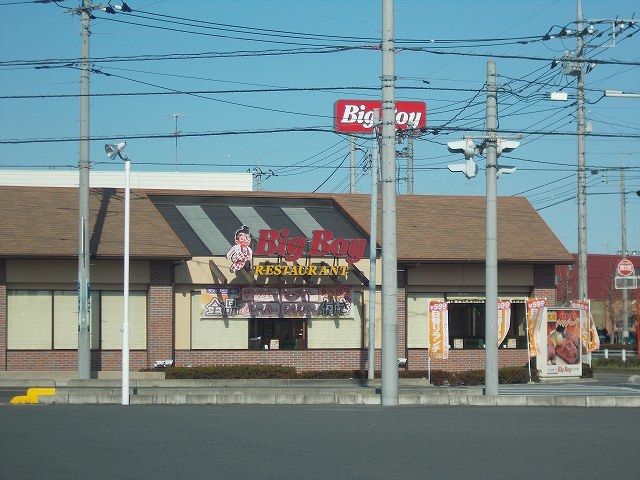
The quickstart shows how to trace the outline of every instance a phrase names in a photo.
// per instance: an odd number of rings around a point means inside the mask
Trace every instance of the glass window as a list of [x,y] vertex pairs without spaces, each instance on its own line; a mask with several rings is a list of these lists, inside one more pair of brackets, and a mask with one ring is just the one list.
[[52,345],[52,292],[45,290],[15,290],[7,292],[7,312],[8,316],[7,335],[7,349],[51,349]]
[[484,343],[485,325],[485,307],[484,303],[448,303],[449,329],[450,345],[454,345],[453,339],[463,339],[463,348],[483,348]]
[[[102,291],[101,294],[100,308],[102,349],[106,350],[111,349],[122,349],[122,333],[121,331],[123,319],[123,292],[115,291]],[[146,349],[147,329],[147,299],[145,291],[132,291],[129,295],[129,318],[130,332],[129,337],[131,349]]]
[[253,318],[250,320],[249,345],[249,349],[267,349],[298,350],[307,348],[307,323],[306,319],[259,319]]

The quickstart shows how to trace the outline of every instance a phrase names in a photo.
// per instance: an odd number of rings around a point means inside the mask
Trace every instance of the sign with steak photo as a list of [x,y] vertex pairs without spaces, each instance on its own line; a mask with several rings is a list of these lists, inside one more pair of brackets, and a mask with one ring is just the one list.
[[542,342],[547,347],[544,358],[538,357],[538,366],[544,376],[581,376],[581,325],[584,320],[579,309],[561,308],[548,308],[546,314],[546,329],[542,329],[546,336],[546,342]]

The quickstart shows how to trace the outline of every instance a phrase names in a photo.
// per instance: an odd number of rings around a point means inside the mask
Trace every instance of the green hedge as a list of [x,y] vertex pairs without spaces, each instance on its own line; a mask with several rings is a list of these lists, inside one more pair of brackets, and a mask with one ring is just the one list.
[[277,365],[231,365],[229,366],[208,366],[186,367],[170,367],[165,369],[165,378],[170,379],[279,379],[296,378],[296,368]]
[[606,359],[602,358],[592,358],[592,365],[595,367],[605,367],[628,368],[640,368],[640,358],[636,357],[626,359],[626,362],[622,362],[620,357]]
[[[276,365],[233,365],[227,366],[170,367],[163,370],[167,379],[367,379],[367,371],[355,370],[325,370],[303,371],[297,372],[295,368]],[[431,384],[436,385],[448,385],[452,386],[479,385],[484,384],[484,370],[472,370],[456,372],[451,372],[439,370],[431,370]],[[499,370],[499,383],[527,383],[529,379],[527,367],[507,367]],[[399,378],[427,378],[427,370],[399,370]],[[533,380],[538,382],[537,371],[532,368]],[[375,371],[375,377],[380,379],[380,371]]]

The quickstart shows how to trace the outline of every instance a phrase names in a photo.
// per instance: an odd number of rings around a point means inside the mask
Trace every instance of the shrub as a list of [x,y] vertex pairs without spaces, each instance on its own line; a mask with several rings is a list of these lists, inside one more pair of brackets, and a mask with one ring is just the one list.
[[296,368],[277,365],[232,365],[230,366],[208,366],[186,367],[171,367],[166,369],[165,374],[167,379],[273,379],[296,378]]
[[[367,370],[318,370],[297,372],[295,368],[276,365],[230,365],[223,366],[168,367],[164,370],[166,379],[367,379]],[[453,372],[438,370],[431,370],[431,384],[442,386],[472,386],[484,384],[485,378],[484,370],[472,370]],[[527,383],[529,379],[526,365],[525,367],[507,367],[499,370],[499,383]],[[399,378],[427,378],[428,372],[424,370],[399,370]],[[539,381],[536,370],[531,370],[535,381]],[[380,378],[380,371],[375,371],[375,378]]]
[[525,384],[529,382],[529,375],[527,367],[507,367],[499,370],[499,383],[504,384]]
[[582,366],[582,374],[581,378],[593,378],[593,368],[589,364],[583,363]]
[[595,367],[607,367],[632,368],[636,368],[640,367],[640,358],[627,358],[625,363],[621,361],[623,360],[619,357],[606,359],[602,358],[592,358],[592,365]]

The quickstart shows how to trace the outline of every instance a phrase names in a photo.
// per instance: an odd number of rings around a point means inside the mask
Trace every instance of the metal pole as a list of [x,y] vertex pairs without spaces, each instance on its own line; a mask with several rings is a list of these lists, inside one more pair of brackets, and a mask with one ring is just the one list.
[[381,397],[383,406],[391,406],[398,405],[398,369],[397,342],[398,336],[397,327],[397,256],[396,233],[396,182],[395,119],[395,92],[394,23],[393,0],[383,0],[382,23],[382,139],[382,217],[382,266],[383,270],[382,289],[382,372]]
[[530,351],[529,330],[528,327],[529,318],[528,320],[528,315],[525,315],[525,331],[527,347],[527,363],[528,369],[529,383],[532,383],[531,358]]
[[[582,35],[578,34],[576,38],[577,40],[577,50],[576,54],[577,60],[577,121],[578,151],[577,165],[578,165],[577,179],[578,183],[577,191],[578,211],[578,297],[583,300],[588,298],[587,273],[587,223],[586,216],[587,212],[586,201],[586,178],[585,155],[585,124],[584,101],[584,72],[582,60],[584,55],[584,41]],[[577,0],[577,29],[579,33],[583,30],[582,15],[582,5],[581,0]]]
[[130,205],[130,163],[129,159],[125,157],[125,207],[124,230],[124,250],[123,307],[122,342],[122,405],[129,405],[129,255]]
[[485,319],[485,395],[490,396],[498,395],[498,357],[497,334],[498,315],[497,304],[498,297],[497,272],[497,107],[496,74],[495,62],[489,60],[487,64],[487,94],[486,121],[487,127],[486,150],[486,267],[485,286],[486,290]]
[[355,183],[356,185],[355,161],[355,137],[350,135],[350,184],[349,193],[356,193],[356,188]]
[[80,104],[80,134],[79,175],[79,226],[78,259],[78,339],[77,366],[79,379],[89,379],[91,366],[90,353],[90,308],[89,299],[90,277],[89,202],[89,169],[90,165],[89,150],[90,127],[89,120],[90,109],[89,94],[89,59],[90,51],[89,46],[90,6],[90,0],[82,0],[80,12],[81,16],[81,54],[82,58],[80,80],[81,93]]
[[413,130],[412,128],[408,131],[409,133],[407,147],[407,195],[413,195],[414,171],[414,167],[413,162],[414,158],[414,143]]
[[174,114],[175,126],[175,170],[177,173],[178,169],[178,133],[179,135],[178,128],[178,114]]
[[[625,175],[623,159],[621,159],[620,181],[621,183],[621,252],[623,260],[627,258],[627,239],[626,210]],[[629,336],[629,326],[628,289],[622,289],[622,338],[624,342]]]
[[373,125],[374,129],[373,146],[371,158],[371,194],[370,225],[370,246],[369,303],[368,317],[369,321],[368,326],[368,379],[372,380],[375,376],[375,332],[376,310],[376,299],[377,281],[376,276],[377,250],[376,246],[377,240],[377,223],[378,169],[379,160],[378,159],[378,134],[379,110],[375,108],[373,116]]

